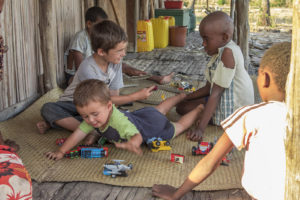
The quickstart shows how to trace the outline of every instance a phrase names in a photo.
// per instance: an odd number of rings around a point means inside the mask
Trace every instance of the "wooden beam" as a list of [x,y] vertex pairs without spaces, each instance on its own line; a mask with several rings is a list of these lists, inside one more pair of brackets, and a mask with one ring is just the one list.
[[148,20],[149,18],[149,11],[148,7],[149,3],[149,0],[140,0],[140,10],[139,19],[142,20]]
[[56,87],[57,87],[56,76],[56,65],[58,56],[57,55],[57,33],[56,18],[55,5],[56,1],[48,0],[39,0],[40,21],[39,25],[40,33],[41,45],[42,59],[44,72],[45,87],[46,91],[48,91]]

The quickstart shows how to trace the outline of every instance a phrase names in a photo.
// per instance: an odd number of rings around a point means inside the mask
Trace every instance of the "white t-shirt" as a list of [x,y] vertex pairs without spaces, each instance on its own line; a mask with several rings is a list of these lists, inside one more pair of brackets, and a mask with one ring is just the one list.
[[123,82],[122,69],[122,60],[119,64],[115,64],[109,63],[109,65],[106,73],[102,71],[95,61],[92,55],[91,57],[86,58],[80,65],[77,71],[71,84],[66,88],[64,92],[60,97],[59,101],[73,101],[73,94],[75,90],[77,85],[81,82],[88,79],[97,79],[102,81],[105,82],[110,90],[118,90],[124,86]]
[[284,200],[284,195],[286,164],[284,140],[286,136],[286,120],[287,110],[285,104],[281,102],[270,101],[243,107],[239,109],[221,123],[222,127],[233,143],[239,150],[245,148],[244,172],[242,178],[242,184],[245,189],[253,198],[261,200]]
[[75,34],[75,35],[71,41],[69,46],[64,55],[64,60],[65,72],[69,74],[74,75],[76,71],[74,64],[72,69],[68,69],[67,66],[67,55],[68,57],[69,53],[70,50],[74,50],[78,51],[83,54],[83,57],[84,59],[92,55],[93,53],[93,51],[91,47],[91,42],[88,34],[86,30],[87,29],[83,29]]

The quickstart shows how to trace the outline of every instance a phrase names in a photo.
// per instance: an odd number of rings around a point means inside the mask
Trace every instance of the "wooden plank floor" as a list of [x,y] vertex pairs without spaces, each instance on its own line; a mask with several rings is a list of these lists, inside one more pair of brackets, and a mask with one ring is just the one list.
[[[82,182],[60,183],[56,182],[40,183],[33,181],[33,199],[42,200],[154,200],[159,199],[151,196],[151,188],[124,187],[119,186],[115,186],[98,183]],[[241,189],[230,189],[232,190],[216,191],[205,191],[201,192],[197,191],[193,191],[185,195],[181,200],[252,200],[245,191]]]

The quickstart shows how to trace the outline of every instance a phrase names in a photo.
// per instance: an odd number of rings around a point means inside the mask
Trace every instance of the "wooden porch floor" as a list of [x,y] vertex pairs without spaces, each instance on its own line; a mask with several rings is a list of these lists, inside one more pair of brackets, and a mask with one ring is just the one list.
[[[152,196],[151,193],[151,188],[124,187],[119,186],[115,186],[98,183],[82,182],[60,183],[54,182],[38,183],[33,180],[33,199],[44,200],[110,200],[155,200],[159,199]],[[232,190],[216,191],[193,191],[185,195],[181,200],[252,200],[249,196],[244,190],[240,189],[230,189]]]

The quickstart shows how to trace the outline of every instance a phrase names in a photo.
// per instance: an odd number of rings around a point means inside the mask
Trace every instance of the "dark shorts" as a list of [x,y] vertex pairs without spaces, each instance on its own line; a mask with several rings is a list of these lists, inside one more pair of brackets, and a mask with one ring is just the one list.
[[175,132],[175,128],[172,122],[169,121],[166,116],[159,112],[156,108],[152,107],[147,107],[131,112],[123,112],[128,118],[137,128],[140,132],[143,138],[144,142],[154,137],[159,137],[165,140],[171,140],[174,136]]
[[77,119],[78,121],[82,121],[82,119],[78,112],[77,111],[75,106],[72,101],[59,101],[55,102],[52,102],[44,104],[41,110],[41,114],[45,121],[49,123],[51,127],[56,128],[62,128],[54,123],[57,122],[55,121],[69,117],[73,117]]

